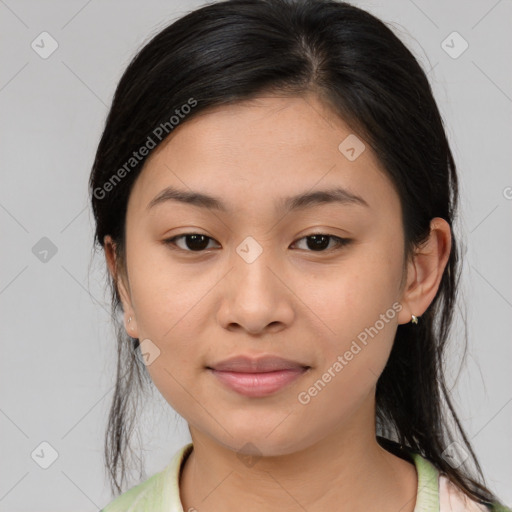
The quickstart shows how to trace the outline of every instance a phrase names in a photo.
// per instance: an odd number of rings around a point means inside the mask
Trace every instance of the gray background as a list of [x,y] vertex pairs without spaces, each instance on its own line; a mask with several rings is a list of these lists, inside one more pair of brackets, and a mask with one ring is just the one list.
[[[0,511],[94,511],[111,501],[102,464],[103,436],[114,383],[115,345],[104,284],[105,272],[102,255],[92,255],[92,221],[87,194],[88,175],[114,89],[129,59],[143,43],[172,20],[204,2],[192,1],[56,1],[0,0],[1,68],[0,74],[1,156],[0,218],[2,233],[0,292],[2,356],[0,360],[0,435]],[[452,394],[490,485],[507,504],[512,504],[512,388],[511,384],[512,272],[511,210],[512,206],[512,83],[511,34],[512,6],[510,0],[463,1],[384,0],[353,2],[388,22],[414,53],[427,71],[443,116],[461,178],[462,218],[458,225],[467,248],[463,287],[453,338],[450,381],[458,379]],[[141,428],[148,476],[162,469],[176,450],[189,440],[185,424],[156,391],[146,406]],[[46,30],[58,43],[58,49],[45,60],[30,46],[33,41],[50,49],[49,36],[38,36]],[[462,317],[467,316],[469,347],[465,367],[458,373],[464,329]],[[48,442],[59,456],[47,470],[34,461],[48,462],[52,450],[39,443]],[[456,30],[470,46],[459,56],[464,40],[450,34]]]

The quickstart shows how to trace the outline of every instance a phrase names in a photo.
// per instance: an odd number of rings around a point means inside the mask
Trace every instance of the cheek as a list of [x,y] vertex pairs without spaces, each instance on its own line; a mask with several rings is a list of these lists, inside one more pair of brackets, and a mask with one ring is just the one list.
[[129,262],[130,283],[133,304],[137,318],[139,340],[149,339],[157,348],[158,356],[147,368],[157,388],[169,398],[175,396],[179,399],[184,392],[181,384],[188,389],[194,385],[193,378],[197,370],[202,369],[205,337],[211,317],[208,302],[209,294],[220,277],[216,272],[210,273],[199,271],[193,266],[171,264],[169,255],[162,249],[145,243],[150,249],[133,251],[130,255]]
[[350,315],[344,315],[336,326],[336,334],[320,336],[315,340],[320,362],[298,392],[297,401],[305,408],[304,412],[311,417],[322,417],[325,425],[337,424],[344,418],[351,417],[373,392],[377,382],[388,360],[396,331],[397,311],[391,307],[384,310],[383,317],[366,312],[366,317],[359,315],[360,320]]
[[137,325],[139,329],[139,335],[165,343],[178,332],[187,331],[185,326],[192,321],[197,322],[205,321],[197,313],[198,305],[214,283],[214,277],[199,270],[197,266],[173,263],[165,247],[158,247],[155,242],[146,242],[145,249],[134,249],[130,255],[129,264],[130,285],[132,293],[132,300],[137,318]]
[[[360,250],[361,257],[346,260],[338,266],[329,270],[329,275],[317,276],[306,283],[296,292],[308,306],[308,314],[318,328],[311,346],[316,348],[319,359],[319,365],[315,377],[328,382],[328,387],[338,393],[340,397],[349,391],[356,394],[368,391],[376,382],[388,359],[396,332],[399,312],[402,308],[394,291],[398,285],[401,269],[401,260],[394,261],[391,254],[381,250]],[[329,372],[322,378],[324,372]]]
[[[293,290],[305,306],[304,311],[321,330],[322,334],[328,339],[339,339],[346,340],[353,339],[366,328],[370,328],[383,315],[387,315],[387,319],[396,321],[394,308],[389,311],[397,299],[397,291],[401,273],[401,260],[393,258],[392,254],[386,252],[386,248],[367,247],[358,250],[357,256],[345,259],[338,264],[314,272],[304,273],[308,275],[307,280],[297,275]],[[386,329],[379,325],[384,337],[389,336],[386,321]]]

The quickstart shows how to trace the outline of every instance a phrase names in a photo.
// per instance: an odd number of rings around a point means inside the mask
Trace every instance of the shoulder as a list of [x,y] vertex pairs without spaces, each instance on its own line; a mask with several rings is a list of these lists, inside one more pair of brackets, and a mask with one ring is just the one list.
[[463,492],[456,486],[445,476],[441,475],[439,479],[439,486],[440,508],[440,512],[489,512],[491,509],[484,505],[472,499]]
[[413,512],[430,512],[434,511],[443,512],[512,512],[512,510],[499,503],[482,503],[471,498],[454,484],[449,479],[446,475],[442,473],[427,459],[423,457],[418,453],[410,452],[410,454],[415,464],[418,476],[418,488],[416,502],[416,506]]
[[120,495],[116,497],[113,501],[103,508],[100,512],[122,512],[150,510],[154,509],[156,500],[158,499],[158,482],[161,478],[163,471],[152,476],[145,481],[137,485]]
[[136,485],[118,496],[99,512],[183,512],[179,495],[179,476],[182,463],[192,450],[192,442],[177,450],[170,463],[161,471],[153,475],[143,482]]
[[448,479],[445,475],[441,475],[439,481],[439,488],[441,508],[441,512],[447,511],[448,512],[457,512],[461,511],[468,512],[512,512],[512,509],[505,506],[501,503],[497,502],[483,504],[471,499]]

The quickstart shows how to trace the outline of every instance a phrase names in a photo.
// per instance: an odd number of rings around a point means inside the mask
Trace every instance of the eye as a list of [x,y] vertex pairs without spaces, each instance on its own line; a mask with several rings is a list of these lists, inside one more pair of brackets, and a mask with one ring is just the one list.
[[[304,250],[308,250],[314,252],[326,252],[326,249],[330,250],[342,248],[350,243],[352,239],[341,238],[334,235],[320,233],[316,233],[299,239],[295,244],[302,241],[306,241],[306,249],[302,248]],[[198,233],[187,233],[164,240],[165,245],[173,245],[186,252],[201,252],[207,249],[212,249],[208,247],[210,241],[214,241],[214,239],[206,235]],[[334,247],[330,246],[333,241]],[[181,246],[178,241],[183,242]]]
[[[351,241],[351,239],[341,238],[333,235],[320,233],[315,233],[302,238],[297,241],[299,242],[306,239],[306,245],[308,249],[314,252],[326,252],[325,250],[326,248],[333,249],[338,249],[349,244]],[[334,241],[334,247],[329,247],[330,241]]]
[[[208,240],[214,240],[214,239],[205,235],[197,233],[186,233],[188,234],[179,235],[163,241],[165,244],[176,245],[178,248],[187,252],[199,252],[203,251],[208,248]],[[180,246],[176,241],[183,239],[185,247]]]

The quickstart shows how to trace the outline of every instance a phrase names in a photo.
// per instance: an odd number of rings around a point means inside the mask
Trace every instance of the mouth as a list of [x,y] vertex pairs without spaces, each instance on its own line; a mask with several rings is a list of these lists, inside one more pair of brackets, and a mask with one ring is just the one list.
[[238,356],[205,368],[227,388],[247,397],[263,397],[271,395],[283,389],[305,374],[311,367],[298,362],[272,356],[267,356],[260,358],[253,358],[246,356]]

